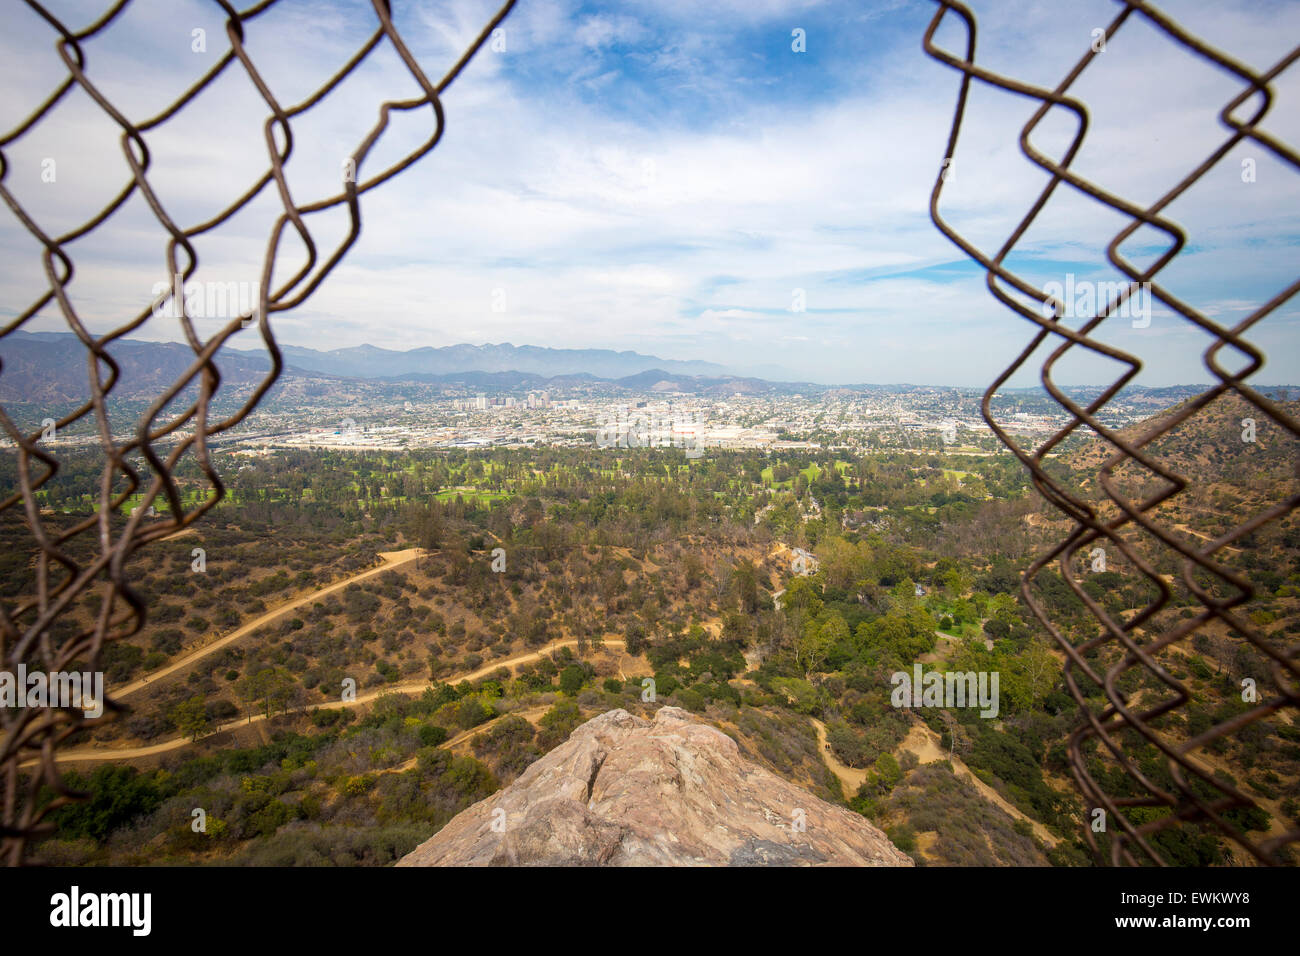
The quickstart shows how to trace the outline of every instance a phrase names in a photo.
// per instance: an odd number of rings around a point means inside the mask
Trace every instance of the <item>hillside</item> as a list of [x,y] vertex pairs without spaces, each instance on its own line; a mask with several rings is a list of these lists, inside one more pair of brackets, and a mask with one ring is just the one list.
[[[0,403],[79,403],[89,400],[89,352],[73,333],[32,334],[17,331],[5,337],[0,344]],[[152,399],[181,377],[194,360],[194,354],[188,346],[178,343],[162,343],[120,340],[107,345],[107,351],[119,365],[120,378],[112,393],[118,399]],[[218,355],[216,363],[225,386],[254,383],[264,378],[271,365],[265,355],[239,352],[227,348]],[[106,380],[110,373],[109,367],[101,363],[101,373]]]
[[[101,752],[72,766],[71,784],[95,787],[102,803],[60,810],[61,836],[39,847],[41,862],[393,863],[466,808],[507,787],[592,718],[617,709],[651,722],[660,706],[680,708],[734,740],[740,756],[815,799],[856,811],[920,865],[1087,865],[1081,834],[1087,810],[1070,780],[1066,743],[1080,716],[1061,678],[1062,651],[1018,598],[1020,570],[1069,531],[1044,511],[1012,456],[883,450],[858,456],[828,451],[720,452],[692,462],[673,449],[631,449],[597,457],[581,448],[437,452],[222,452],[231,492],[208,521],[138,557],[132,576],[152,611],[144,631],[107,647],[102,665],[131,710],[74,742]],[[1167,456],[1194,477],[1221,453],[1212,497],[1187,513],[1197,531],[1285,490],[1285,450],[1261,428],[1257,446],[1225,443],[1236,410],[1225,402],[1221,417],[1197,416]],[[1272,717],[1202,751],[1204,763],[1259,803],[1237,815],[1251,838],[1284,829],[1300,810],[1300,737],[1287,717]],[[1254,676],[1267,691],[1267,662],[1220,622],[1158,653],[1192,700],[1158,726],[1178,743],[1241,712],[1239,679]],[[1226,550],[1260,591],[1250,621],[1293,653],[1300,568],[1291,517]],[[1001,701],[994,720],[971,707],[899,707],[891,701],[891,675],[920,663],[929,670],[999,673]],[[1151,600],[1151,584],[1117,553],[1100,574],[1086,566],[1075,565],[1081,587],[1121,621]],[[1099,625],[1052,568],[1038,576],[1034,592],[1070,641],[1094,639]],[[42,491],[53,525],[87,513],[87,473],[75,457]],[[1242,862],[1225,840],[1191,828],[1161,843],[1170,860],[1192,866]],[[5,588],[17,590],[33,569],[16,522],[0,523]],[[1049,466],[1085,490],[1104,447],[1053,458]],[[1141,642],[1197,613],[1198,603],[1181,593],[1136,635]],[[1164,692],[1154,678],[1128,667],[1119,687],[1144,706]],[[1171,787],[1170,770],[1154,749],[1126,741],[1150,778]],[[1091,769],[1122,794],[1125,775],[1092,752]],[[186,814],[196,805],[209,812],[209,835],[192,834]],[[813,573],[799,575],[789,557],[796,546],[816,557]],[[194,548],[206,550],[206,572],[192,571]],[[1115,666],[1119,653],[1103,646],[1097,665]],[[356,702],[339,697],[347,680],[355,680]],[[94,604],[79,601],[77,615],[87,622]],[[653,678],[657,698],[644,700],[645,678]],[[1105,705],[1100,692],[1087,690],[1089,707]],[[509,556],[498,573],[493,550]]]
[[[1094,666],[1112,670],[1129,706],[1140,712],[1173,702],[1177,708],[1149,723],[1162,745],[1177,748],[1252,710],[1242,683],[1255,681],[1261,703],[1278,694],[1279,662],[1300,657],[1300,529],[1286,510],[1244,534],[1236,529],[1296,494],[1300,441],[1241,397],[1226,394],[1144,448],[1152,462],[1187,481],[1187,485],[1144,514],[1156,529],[1201,558],[1204,566],[1187,558],[1132,521],[1118,535],[1136,558],[1149,564],[1170,593],[1162,600],[1159,588],[1116,544],[1103,540],[1086,545],[1074,558],[1075,579],[1119,626],[1156,604],[1160,608],[1131,631],[1176,684],[1170,686],[1149,669],[1125,659],[1117,641],[1110,639],[1090,655]],[[1258,716],[1254,723],[1190,749],[1192,762],[1223,787],[1237,788],[1257,806],[1230,811],[1236,824],[1276,836],[1288,830],[1300,806],[1300,728],[1286,711]],[[1099,439],[1064,457],[1053,471],[1103,518],[1114,519],[1122,512],[1104,494],[1098,475],[1116,449]],[[1050,569],[1039,576],[1034,590],[1057,625],[1077,644],[1098,636],[1102,627]],[[1175,487],[1137,462],[1127,461],[1114,468],[1113,493],[1137,503]],[[1125,751],[1158,786],[1174,789],[1170,763],[1133,733],[1119,736]],[[1112,759],[1101,752],[1089,755],[1089,771],[1115,795],[1132,796],[1142,792]],[[1181,862],[1198,862],[1207,845],[1192,827],[1182,840],[1161,839],[1162,848]],[[1183,412],[1184,402],[1120,433],[1132,442]],[[1051,542],[1062,540],[1072,523],[1045,510],[1033,522]],[[1189,579],[1211,599],[1236,603],[1251,589],[1252,599],[1226,614],[1212,614],[1189,585]],[[1103,705],[1100,689],[1084,683],[1091,704]],[[1192,617],[1204,618],[1193,637],[1183,633]],[[1192,786],[1205,797],[1211,793],[1211,784],[1193,779]],[[1300,402],[1279,402],[1291,417],[1300,413]],[[1095,564],[1098,546],[1104,549],[1104,565]],[[1234,849],[1233,862],[1251,861]]]
[[416,373],[435,375],[468,372],[520,372],[544,378],[582,373],[603,378],[619,378],[654,369],[661,369],[685,375],[718,375],[727,372],[723,366],[711,362],[667,360],[634,352],[603,349],[572,349],[502,344],[461,344],[437,348],[427,347],[398,351],[368,345],[325,351],[297,346],[284,346],[286,361],[303,370],[351,377],[390,378]]

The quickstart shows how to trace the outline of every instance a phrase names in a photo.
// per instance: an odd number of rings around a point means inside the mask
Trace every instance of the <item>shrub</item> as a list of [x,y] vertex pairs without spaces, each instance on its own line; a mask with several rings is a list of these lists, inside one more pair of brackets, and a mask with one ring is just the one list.
[[112,831],[157,808],[164,798],[151,774],[142,775],[132,767],[105,765],[96,769],[88,778],[76,773],[64,775],[65,784],[75,790],[89,791],[91,795],[88,801],[69,804],[55,811],[52,816],[61,837],[87,837],[103,843]]
[[886,829],[887,835],[898,849],[909,854],[915,851],[917,846],[916,832],[911,825],[905,823]]
[[422,724],[418,730],[417,735],[422,746],[431,747],[435,747],[440,745],[448,739],[448,734],[445,728],[431,724]]
[[693,688],[682,688],[677,690],[673,696],[676,702],[689,711],[696,713],[702,713],[707,706],[707,702],[703,695]]
[[572,664],[561,670],[559,683],[561,692],[571,695],[576,695],[581,689],[585,681],[586,675],[582,667],[576,664]]

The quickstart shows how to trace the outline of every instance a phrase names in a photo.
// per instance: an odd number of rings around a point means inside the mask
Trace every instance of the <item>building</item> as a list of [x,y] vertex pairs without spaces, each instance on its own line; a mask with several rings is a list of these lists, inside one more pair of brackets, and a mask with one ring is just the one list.
[[792,571],[803,576],[807,576],[816,572],[820,566],[818,560],[814,555],[802,548],[794,548],[792,552]]

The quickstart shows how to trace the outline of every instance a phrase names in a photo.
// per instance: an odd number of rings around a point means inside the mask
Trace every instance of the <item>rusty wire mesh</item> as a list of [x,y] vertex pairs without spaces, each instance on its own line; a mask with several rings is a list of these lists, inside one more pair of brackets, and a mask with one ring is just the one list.
[[[137,634],[145,622],[146,605],[129,584],[125,563],[142,547],[191,525],[223,498],[225,488],[209,457],[208,438],[234,427],[251,412],[279,376],[283,362],[272,331],[271,315],[295,308],[311,296],[360,235],[360,196],[407,169],[436,146],[445,128],[441,96],[515,5],[507,0],[439,82],[430,81],[394,25],[390,0],[370,0],[378,24],[365,43],[322,85],[295,106],[280,104],[245,49],[245,27],[280,0],[263,0],[242,11],[218,0],[230,46],[213,67],[161,112],[146,119],[129,119],[98,89],[91,77],[87,47],[122,15],[130,0],[117,0],[92,24],[74,32],[35,0],[25,1],[48,25],[68,74],[29,116],[0,138],[0,196],[25,230],[40,243],[49,290],[0,329],[0,338],[16,331],[52,302],[86,350],[90,399],[55,423],[55,432],[83,419],[94,423],[103,460],[96,514],[61,528],[41,512],[37,493],[61,466],[41,431],[26,435],[2,407],[0,425],[17,450],[18,490],[0,504],[0,512],[19,508],[32,539],[34,592],[0,604],[0,666],[15,672],[21,663],[53,674],[73,666],[96,671],[104,644]],[[273,184],[283,208],[271,229],[263,259],[257,306],[235,317],[205,340],[197,332],[182,293],[173,304],[194,360],[149,406],[127,437],[112,433],[107,404],[121,374],[108,346],[142,327],[173,295],[173,276],[191,281],[199,266],[192,240],[226,223]],[[238,63],[270,111],[263,126],[270,166],[234,202],[209,219],[184,229],[165,211],[148,179],[151,157],[144,135],[173,119],[225,71]],[[120,192],[79,226],[58,236],[47,233],[24,209],[7,182],[11,168],[5,152],[44,121],[71,90],[83,90],[121,132],[120,143],[129,175]],[[341,192],[317,201],[299,204],[291,196],[284,169],[293,145],[291,121],[320,103],[386,40],[423,94],[380,104],[378,121],[352,151],[341,173]],[[75,263],[70,247],[109,221],[138,191],[166,233],[167,291],[110,333],[96,335],[86,327],[69,298]],[[48,813],[78,796],[63,785],[56,767],[56,750],[87,723],[82,710],[52,706],[0,709],[0,775],[3,779],[0,855],[8,864],[20,863],[29,839],[49,830]],[[232,336],[255,321],[271,366],[233,415],[213,420],[208,412],[221,378],[213,359]],[[433,123],[427,139],[389,167],[362,179],[361,168],[395,112],[413,111],[430,107]],[[318,252],[305,217],[345,206],[349,220],[347,235],[332,249]],[[276,288],[270,286],[285,227],[291,227],[306,249],[305,264]],[[68,615],[75,597],[94,589],[99,595],[94,625],[52,638],[51,627]],[[187,509],[173,472],[192,453],[209,486],[199,503]],[[93,560],[78,562],[66,552],[73,540],[90,540]],[[138,454],[147,460],[151,479],[146,483],[130,458]],[[44,784],[57,794],[54,800],[38,806],[37,794]],[[139,494],[139,505],[124,519],[122,505]],[[105,693],[105,714],[122,709]],[[149,515],[160,494],[168,510]]]
[[[1289,494],[1251,517],[1233,516],[1235,527],[1198,548],[1181,539],[1154,512],[1194,482],[1150,455],[1150,446],[1227,394],[1238,396],[1292,438],[1300,436],[1300,425],[1287,411],[1245,383],[1266,357],[1244,334],[1300,290],[1300,280],[1291,283],[1232,327],[1221,325],[1156,282],[1157,275],[1188,243],[1184,229],[1163,214],[1167,206],[1193,186],[1237,145],[1249,141],[1300,172],[1300,154],[1259,127],[1275,100],[1269,84],[1300,57],[1300,46],[1263,72],[1252,69],[1192,35],[1158,9],[1140,0],[1116,0],[1122,8],[1104,31],[1108,41],[1130,20],[1141,17],[1183,50],[1239,79],[1242,91],[1217,113],[1226,131],[1219,145],[1205,158],[1188,157],[1187,174],[1150,206],[1136,204],[1070,170],[1088,130],[1088,109],[1068,91],[1101,51],[1091,43],[1054,90],[1037,87],[980,67],[975,63],[976,21],[969,8],[956,0],[938,0],[922,45],[929,56],[962,74],[946,152],[948,162],[954,158],[972,81],[1036,100],[1039,104],[1019,135],[1021,152],[1049,175],[1046,185],[996,254],[990,256],[968,241],[941,216],[938,203],[948,177],[942,168],[931,193],[930,215],[939,230],[986,270],[987,287],[1000,302],[1039,327],[1028,345],[985,392],[981,411],[990,428],[1029,470],[1038,493],[1074,523],[1069,535],[1025,569],[1021,596],[1065,654],[1064,679],[1082,718],[1068,740],[1069,764],[1090,812],[1082,833],[1099,859],[1118,865],[1167,864],[1154,836],[1189,823],[1209,827],[1266,865],[1285,862],[1279,851],[1300,838],[1300,828],[1254,840],[1227,813],[1257,803],[1197,758],[1210,743],[1231,738],[1268,716],[1300,710],[1300,673],[1296,651],[1282,649],[1244,611],[1257,592],[1247,576],[1224,564],[1225,548],[1292,512],[1300,495]],[[1060,322],[1064,305],[1006,267],[1006,259],[1062,183],[1131,220],[1106,246],[1107,261],[1128,278],[1127,291],[1103,304],[1075,330]],[[1142,359],[1105,342],[1103,325],[1138,288],[1129,283],[1149,284],[1151,298],[1215,338],[1202,358],[1219,382],[1162,419],[1127,437],[1099,421],[1099,411],[1142,370]],[[1266,658],[1271,672],[1254,706],[1193,736],[1170,734],[1156,719],[1185,707],[1194,695],[1171,673],[1160,651],[1188,640],[1217,620],[1233,630]],[[1041,384],[1072,420],[1031,451],[1021,447],[991,414],[991,398],[1045,344],[1051,355],[1041,365]],[[1095,543],[1116,548],[1159,594],[1149,605],[1118,621],[1081,586],[1071,565],[1077,553]],[[1084,425],[1115,449],[1096,475],[1105,500],[1093,504],[1044,470],[1044,457]],[[1094,400],[1081,407],[1052,379],[1055,365],[1078,348],[1122,362],[1128,368]],[[1034,594],[1035,578],[1052,563],[1101,628],[1095,637],[1072,641]],[[1078,123],[1072,142],[1058,160],[1038,152],[1029,140],[1036,127],[1054,109],[1068,110]],[[1175,593],[1138,541],[1179,566],[1182,588],[1196,600],[1200,611],[1175,623],[1156,619]],[[1119,247],[1143,225],[1162,231],[1170,248],[1143,271],[1123,256]],[[1163,691],[1153,704],[1137,703],[1117,685],[1135,667],[1157,680]],[[1130,496],[1115,477],[1124,465],[1146,469],[1163,486],[1151,494]],[[1158,747],[1174,785],[1167,787],[1151,777],[1134,757],[1134,743]],[[959,19],[965,34],[964,55],[937,47],[934,34],[946,16]],[[1090,766],[1089,755],[1100,755],[1128,779],[1122,795]],[[1231,373],[1219,361],[1225,346],[1250,359],[1240,371]],[[1103,840],[1090,825],[1098,808],[1111,824]],[[1259,105],[1247,120],[1233,113],[1257,95]],[[1106,703],[1098,710],[1085,699],[1095,687],[1103,690]],[[1095,665],[1100,649],[1116,652],[1104,671]],[[1003,284],[1041,307],[1036,309],[1012,295]],[[1138,807],[1155,808],[1158,813],[1133,814]]]

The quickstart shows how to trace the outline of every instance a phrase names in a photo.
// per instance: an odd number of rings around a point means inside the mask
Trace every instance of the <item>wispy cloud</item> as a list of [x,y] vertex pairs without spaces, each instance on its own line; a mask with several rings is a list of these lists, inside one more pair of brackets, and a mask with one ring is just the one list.
[[[935,8],[930,2],[789,4],[775,0],[602,4],[557,0],[520,6],[506,23],[504,51],[483,50],[446,98],[447,133],[435,153],[365,200],[363,237],[315,298],[276,323],[284,341],[323,348],[368,343],[394,348],[488,341],[645,350],[823,381],[986,383],[1035,331],[989,296],[982,273],[931,226],[927,203],[945,143],[959,76],[923,55],[920,38]],[[1233,77],[1196,60],[1134,17],[1076,84],[1092,115],[1088,137],[1075,165],[1080,174],[1141,203],[1153,203],[1228,135],[1216,114],[1241,88]],[[1165,212],[1191,234],[1192,244],[1160,277],[1172,292],[1223,321],[1235,321],[1295,278],[1295,244],[1300,233],[1300,175],[1259,147],[1241,145]],[[265,167],[264,108],[248,81],[235,77],[150,137],[158,188],[181,222],[195,222],[236,195]],[[996,251],[1047,179],[1019,153],[1018,134],[1034,109],[1030,100],[976,87],[943,203],[944,216],[980,247]],[[40,215],[69,227],[127,180],[114,129],[83,96],[13,148],[7,186]],[[90,72],[139,109],[155,109],[221,53],[225,36],[205,3],[141,0],[135,21],[88,45]],[[1114,2],[1034,3],[979,3],[981,63],[1053,86],[1117,10]],[[335,70],[373,27],[356,4],[287,1],[248,25],[250,50],[290,103]],[[296,125],[290,176],[295,196],[318,198],[337,189],[341,162],[375,118],[382,100],[417,90],[395,56],[384,51]],[[164,265],[164,238],[140,203],[78,246],[76,294],[94,328],[107,328],[143,302]],[[1074,273],[1098,282],[1118,278],[1101,251],[1127,220],[1064,187],[1012,253],[1018,270],[1040,284]],[[1300,31],[1300,6],[1179,0],[1166,9],[1251,66],[1269,66]],[[9,127],[59,78],[49,28],[18,16],[0,43],[0,102]],[[399,24],[429,74],[437,78],[490,17],[494,5],[484,0],[400,7]],[[1204,380],[1205,335],[1158,311],[1147,330],[1108,322],[1108,341],[1150,357],[1146,383]],[[222,276],[255,274],[276,205],[271,198],[199,245],[204,267]],[[11,315],[42,289],[38,248],[11,218],[0,225],[0,300]],[[1296,306],[1287,303],[1252,334],[1274,351],[1273,368],[1296,367]],[[1278,100],[1265,126],[1276,136],[1300,143],[1300,68],[1277,81]],[[389,130],[366,169],[377,169],[429,135],[427,110]],[[1075,124],[1059,109],[1033,135],[1035,146],[1051,156],[1064,151]],[[1121,250],[1140,264],[1160,254],[1167,239],[1145,228]],[[337,242],[346,219],[327,213],[312,222]],[[1076,374],[1109,380],[1109,363],[1079,360]],[[190,51],[191,29],[207,25],[207,60]],[[965,40],[952,21],[939,30],[939,43],[958,50]],[[40,160],[58,157],[59,184],[40,183]],[[1254,161],[1254,182],[1243,182],[1242,160]],[[148,329],[148,337],[176,337],[176,329]]]

